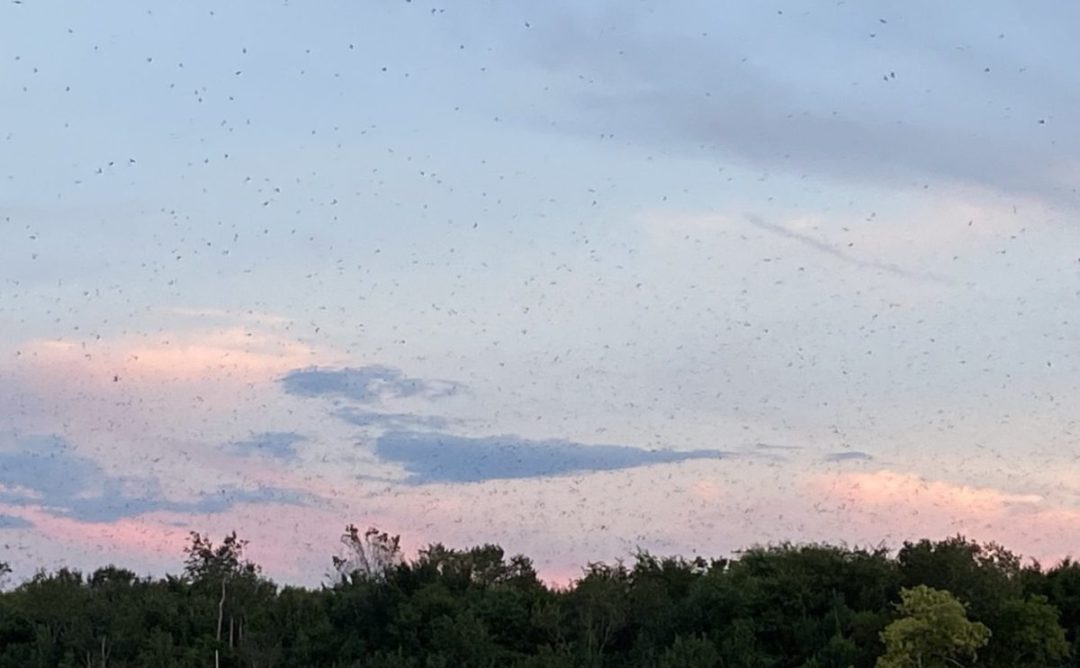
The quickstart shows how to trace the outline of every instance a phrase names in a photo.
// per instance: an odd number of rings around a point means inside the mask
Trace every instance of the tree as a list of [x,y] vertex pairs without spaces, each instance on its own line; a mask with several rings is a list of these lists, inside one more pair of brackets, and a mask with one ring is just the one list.
[[978,650],[988,643],[991,631],[983,624],[968,620],[964,606],[949,592],[920,585],[913,588],[901,590],[901,603],[896,606],[902,617],[889,624],[880,635],[887,651],[876,663],[877,668],[944,668],[965,666],[964,661],[975,661]]
[[[210,538],[195,532],[190,533],[191,544],[185,548],[185,573],[196,585],[220,587],[220,597],[217,603],[217,615],[214,652],[215,666],[220,665],[220,650],[223,643],[222,636],[229,590],[238,588],[246,594],[257,585],[260,567],[244,558],[244,551],[249,542],[238,538],[235,531],[225,537],[219,545],[215,546]],[[245,611],[241,605],[238,615],[230,609],[228,647],[232,649],[236,641],[243,639]],[[234,623],[238,618],[239,624],[234,639]],[[242,598],[234,593],[233,598]]]
[[988,655],[990,665],[1003,666],[1010,668],[1041,668],[1058,664],[1070,652],[1065,632],[1059,623],[1059,612],[1042,596],[1033,596],[1026,600],[1012,599],[1004,605],[996,625],[993,629],[996,642],[987,650],[995,650],[992,657]]
[[1046,573],[1045,592],[1051,602],[1060,612],[1060,623],[1065,629],[1067,640],[1071,647],[1074,661],[1073,665],[1080,665],[1080,615],[1080,564],[1068,558]]
[[713,668],[720,663],[720,654],[715,645],[705,637],[693,636],[688,637],[676,636],[673,644],[661,655],[660,668]]
[[993,627],[995,614],[1007,599],[1021,596],[1021,562],[1019,557],[995,543],[981,544],[958,535],[938,542],[923,540],[916,543],[907,543],[898,551],[897,558],[903,586],[925,585],[950,592],[963,603],[974,618]]
[[572,609],[574,609],[586,664],[592,666],[602,666],[604,655],[613,649],[619,635],[626,627],[629,614],[629,594],[631,583],[629,572],[623,563],[617,562],[614,566],[598,563],[590,563],[584,577],[577,582],[572,594]]
[[390,570],[400,565],[403,561],[400,546],[400,535],[391,536],[372,526],[361,535],[356,525],[348,524],[340,540],[345,549],[343,556],[332,556],[332,563],[339,583],[345,583],[355,579],[382,580]]
[[1046,572],[1037,564],[1026,566],[1005,549],[957,538],[908,544],[896,557],[884,549],[864,550],[824,545],[778,545],[748,549],[727,560],[656,557],[639,551],[631,569],[621,562],[591,564],[580,579],[563,588],[546,586],[526,556],[508,557],[497,544],[456,549],[436,543],[403,560],[396,536],[346,527],[341,580],[333,586],[276,588],[245,555],[247,543],[231,533],[218,543],[194,533],[186,550],[183,573],[154,579],[111,565],[86,575],[67,568],[44,572],[0,594],[0,668],[129,668],[140,665],[167,668],[279,668],[286,665],[319,668],[493,668],[629,668],[666,666],[744,668],[1021,668],[1080,667],[1069,651],[1080,627],[1080,567],[1069,560]]

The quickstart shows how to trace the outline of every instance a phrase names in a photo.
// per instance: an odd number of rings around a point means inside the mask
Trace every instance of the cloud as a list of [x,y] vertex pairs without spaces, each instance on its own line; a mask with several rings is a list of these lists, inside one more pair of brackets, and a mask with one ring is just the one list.
[[408,376],[399,369],[382,365],[369,365],[361,367],[347,367],[336,369],[314,367],[292,370],[280,379],[286,393],[304,397],[332,397],[345,399],[363,404],[377,404],[388,399],[418,397],[433,399],[453,394],[461,389],[461,384],[448,381],[434,381]]
[[1015,509],[1033,509],[1044,505],[1044,498],[1038,495],[1009,493],[995,488],[955,484],[946,481],[926,479],[912,474],[884,469],[872,472],[852,472],[828,479],[830,496],[848,501],[857,506],[878,506],[893,508],[900,504],[944,509],[956,516],[968,514],[982,516],[1005,514]]
[[827,462],[863,461],[868,461],[873,459],[873,457],[867,453],[860,451],[846,451],[844,452],[836,452],[827,454],[823,459]]
[[364,427],[378,427],[390,430],[410,430],[423,428],[434,429],[444,429],[449,426],[450,420],[440,416],[377,412],[360,409],[353,407],[348,407],[335,411],[334,415],[351,424]]
[[32,523],[20,517],[0,514],[0,530],[9,529],[24,529],[33,527]]
[[90,460],[74,455],[66,442],[56,437],[32,437],[19,440],[16,451],[0,452],[0,468],[4,476],[4,488],[0,490],[0,499],[7,501],[18,498],[32,498],[36,500],[52,500],[73,498],[88,487],[92,481],[103,478],[100,468]]
[[242,456],[265,456],[280,459],[293,459],[296,455],[296,445],[306,440],[304,437],[294,432],[269,432],[253,435],[248,439],[231,443],[228,447],[230,451]]
[[720,451],[703,450],[687,451],[652,451],[620,445],[588,445],[565,440],[530,440],[515,436],[471,437],[409,431],[390,431],[376,440],[376,454],[384,460],[402,465],[410,475],[408,481],[414,483],[465,483],[491,480],[545,477],[623,469],[698,459],[721,459],[730,454]]
[[806,495],[812,500],[816,518],[832,518],[833,524],[817,530],[834,538],[837,530],[870,543],[883,540],[894,545],[900,541],[922,538],[941,538],[959,533],[981,541],[996,541],[1045,562],[1052,562],[1076,552],[1075,536],[1080,529],[1080,506],[1039,494],[1025,493],[982,484],[963,484],[882,468],[871,472],[843,470],[830,474],[816,474],[807,479]]
[[0,503],[16,507],[37,507],[51,513],[79,520],[105,522],[161,510],[206,513],[222,512],[237,503],[291,503],[300,505],[308,502],[310,495],[292,490],[263,487],[252,489],[224,488],[193,501],[173,501],[165,498],[158,492],[156,480],[110,476],[94,461],[76,453],[69,443],[56,436],[15,438],[0,454],[0,469],[4,476],[4,485],[0,487]]
[[158,501],[152,510],[160,510],[177,512],[220,513],[238,504],[286,504],[300,506],[310,505],[315,499],[312,494],[292,489],[263,486],[252,489],[222,488],[215,494],[204,497],[194,502]]
[[802,446],[779,444],[773,444],[761,442],[753,443],[753,448],[760,451],[771,451],[788,452],[801,450]]
[[162,332],[146,337],[126,336],[110,339],[79,341],[31,340],[21,345],[18,355],[39,382],[63,382],[76,376],[85,385],[107,386],[111,384],[176,382],[231,381],[244,384],[272,379],[283,371],[311,361],[315,354],[311,348],[299,342],[275,334],[242,327],[221,329]]
[[39,568],[65,565],[88,570],[121,559],[129,566],[160,572],[174,571],[191,529],[179,522],[162,523],[153,517],[123,518],[110,521],[87,521],[54,514],[43,508],[0,505],[0,509],[17,520],[33,527],[34,531],[20,535],[20,542],[28,548],[12,555],[12,564],[19,578],[26,577]]
[[[956,10],[947,7],[886,25],[877,23],[882,9],[850,5],[795,21],[787,16],[761,13],[755,3],[720,7],[696,2],[669,8],[661,21],[643,11],[629,11],[610,3],[552,3],[541,17],[533,12],[534,29],[514,46],[525,60],[550,72],[570,107],[546,125],[584,135],[602,132],[629,141],[679,148],[699,156],[708,149],[756,168],[902,186],[924,185],[927,181],[978,184],[997,190],[1033,194],[1076,205],[1076,195],[1068,178],[1080,160],[1080,144],[1066,131],[1078,118],[1064,91],[1069,89],[1066,64],[1078,51],[1054,26],[1061,19],[1051,12],[1024,13],[1024,24],[1057,36],[1058,59],[1026,72],[1045,44],[1017,37],[999,38],[1000,29],[1020,19],[1013,8],[997,7],[980,16],[976,30]],[[686,29],[708,23],[708,31]]]
[[929,272],[919,272],[908,270],[894,263],[889,263],[872,260],[865,260],[806,234],[791,230],[777,224],[768,222],[755,215],[747,215],[746,220],[753,226],[779,236],[795,241],[847,264],[858,268],[879,270],[901,278],[929,282],[942,285],[952,285],[956,282],[946,277]]

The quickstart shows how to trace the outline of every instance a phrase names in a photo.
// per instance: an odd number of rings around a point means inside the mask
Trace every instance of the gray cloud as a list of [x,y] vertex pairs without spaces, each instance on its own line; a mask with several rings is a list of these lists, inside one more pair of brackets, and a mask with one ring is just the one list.
[[160,501],[161,509],[185,512],[215,513],[224,511],[238,504],[280,503],[294,505],[308,505],[316,499],[309,494],[295,490],[273,487],[261,487],[254,489],[222,488],[214,494],[205,497],[196,502],[188,503]]
[[[104,475],[100,468],[90,460],[74,454],[66,442],[56,437],[32,437],[19,440],[15,451],[0,452],[0,478],[5,486],[13,486],[30,490],[46,499],[70,498],[83,491],[94,481],[104,480]],[[0,499],[11,500],[22,494],[17,492],[0,491]]]
[[802,449],[801,446],[780,444],[774,444],[760,442],[753,444],[753,449],[764,451],[796,451]]
[[0,530],[7,529],[21,529],[30,528],[34,525],[25,519],[8,515],[0,514]]
[[349,407],[335,411],[334,415],[353,425],[367,427],[378,427],[389,430],[444,429],[449,426],[450,420],[440,416],[377,412],[360,409],[353,407]]
[[1080,161],[1080,142],[1070,129],[1080,120],[1068,65],[1080,56],[1076,42],[1059,29],[1063,7],[1023,13],[1024,24],[1037,33],[1054,37],[1055,59],[1043,59],[1044,43],[1006,35],[1022,16],[1007,6],[989,8],[973,22],[969,14],[942,4],[902,12],[887,4],[863,3],[792,17],[762,11],[757,4],[680,3],[665,10],[664,18],[611,3],[557,3],[533,12],[536,28],[516,47],[524,59],[551,72],[569,107],[543,124],[586,135],[611,134],[625,140],[741,160],[753,168],[835,177],[856,181],[920,187],[942,181],[980,185],[1010,193],[1035,195],[1057,203],[1076,205],[1079,199],[1069,175]]
[[827,454],[823,459],[828,462],[862,461],[868,461],[873,459],[872,455],[861,451],[846,451],[842,452],[836,452]]
[[362,367],[348,367],[337,369],[317,368],[295,369],[280,379],[286,393],[304,397],[330,397],[344,399],[363,404],[377,404],[387,399],[413,397],[437,398],[453,394],[461,389],[461,384],[449,381],[427,380],[408,376],[399,369],[381,365],[371,365]]
[[259,434],[254,434],[251,438],[229,444],[229,450],[242,456],[263,456],[281,459],[293,459],[296,455],[296,445],[307,439],[294,432],[267,432]]
[[226,488],[193,502],[177,502],[166,499],[156,492],[157,484],[151,480],[110,476],[91,460],[77,454],[67,442],[55,436],[16,439],[0,452],[0,479],[5,487],[0,490],[0,502],[16,505],[44,507],[55,513],[81,520],[106,522],[154,511],[200,512],[205,513],[219,512],[239,503],[258,503],[279,502],[301,504],[308,502],[307,495],[290,490],[271,488],[246,489]]
[[485,480],[531,478],[614,470],[699,459],[722,459],[730,454],[720,451],[701,450],[689,451],[650,451],[621,445],[589,445],[563,440],[530,440],[515,436],[472,437],[408,431],[391,431],[377,438],[376,453],[382,460],[402,465],[410,474],[409,482],[420,484],[445,482],[452,483],[480,482]]

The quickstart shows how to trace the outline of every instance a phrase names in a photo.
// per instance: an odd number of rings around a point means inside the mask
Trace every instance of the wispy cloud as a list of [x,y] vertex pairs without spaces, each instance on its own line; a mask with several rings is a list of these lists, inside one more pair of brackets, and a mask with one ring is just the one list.
[[746,219],[749,224],[772,234],[793,240],[814,250],[834,258],[844,263],[858,268],[879,270],[898,277],[912,280],[923,281],[944,285],[952,285],[956,282],[943,276],[928,272],[919,272],[906,269],[896,264],[863,259],[812,237],[806,234],[788,229],[780,225],[766,221],[755,215],[747,215]]
[[[1076,206],[1077,198],[1067,178],[1080,160],[1080,144],[1065,130],[1076,118],[1067,68],[1077,51],[1059,35],[1060,9],[1023,13],[1006,3],[989,4],[976,20],[947,5],[883,25],[878,18],[895,12],[874,3],[841,6],[830,12],[807,12],[798,22],[783,14],[762,12],[756,3],[713,4],[692,2],[666,8],[663,21],[612,2],[553,3],[530,13],[535,28],[514,46],[523,59],[556,75],[569,107],[552,126],[577,134],[611,133],[624,140],[694,152],[711,151],[755,168],[909,187],[942,182],[980,184],[991,189],[1039,196]],[[1058,59],[1040,58],[1043,42],[1018,38],[1001,29],[1022,18],[1033,34],[1058,35]]]
[[389,399],[415,397],[438,398],[452,394],[462,389],[461,384],[451,381],[429,380],[409,376],[399,369],[382,365],[370,365],[361,367],[329,368],[312,367],[290,371],[280,379],[286,393],[306,397],[330,397],[344,399],[363,404],[377,404]]

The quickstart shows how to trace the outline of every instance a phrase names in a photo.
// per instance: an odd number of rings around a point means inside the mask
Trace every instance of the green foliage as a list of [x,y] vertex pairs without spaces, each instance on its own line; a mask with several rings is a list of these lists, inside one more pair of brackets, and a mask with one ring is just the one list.
[[373,527],[368,529],[361,535],[355,524],[348,524],[340,539],[345,552],[342,556],[332,556],[332,562],[338,581],[344,583],[357,579],[382,579],[402,562],[399,536],[392,536]]
[[911,589],[903,589],[898,610],[902,616],[888,625],[881,635],[887,651],[876,663],[878,668],[943,668],[968,665],[976,659],[977,651],[989,642],[990,630],[983,624],[968,620],[964,606],[949,592],[919,585]]
[[1041,668],[1058,665],[1070,652],[1064,629],[1058,624],[1059,613],[1044,596],[1033,596],[1025,600],[1013,599],[1004,603],[995,634],[1007,639],[1007,642],[996,644],[995,663],[999,665],[1009,665],[1018,668]]
[[714,668],[720,664],[720,653],[712,642],[705,637],[693,636],[686,637],[676,636],[674,643],[662,655],[659,664],[660,668]]
[[550,588],[541,581],[528,557],[506,555],[499,546],[484,545],[462,550],[432,544],[412,559],[403,558],[397,537],[372,529],[362,533],[351,525],[344,532],[332,580],[321,588],[277,587],[245,555],[247,543],[232,533],[219,542],[192,533],[181,575],[153,579],[111,565],[88,574],[68,569],[40,573],[0,594],[0,668],[75,666],[199,668],[218,663],[223,667],[402,668],[476,667],[547,668],[870,668],[876,666],[944,666],[971,665],[976,650],[980,668],[1075,667],[1080,626],[1080,566],[1068,561],[1048,570],[1025,564],[1005,549],[958,538],[907,544],[897,553],[819,545],[783,545],[750,548],[731,559],[704,560],[636,554],[631,562],[591,563],[570,587]]

